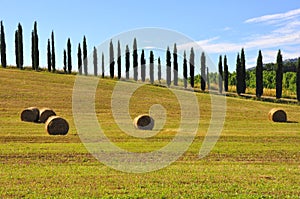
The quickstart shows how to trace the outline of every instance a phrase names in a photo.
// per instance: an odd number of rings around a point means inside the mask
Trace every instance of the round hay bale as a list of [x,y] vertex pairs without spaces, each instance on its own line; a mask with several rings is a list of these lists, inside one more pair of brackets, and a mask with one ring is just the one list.
[[49,117],[45,124],[45,128],[48,134],[53,135],[65,135],[67,134],[69,129],[69,125],[67,121],[61,117],[57,116],[52,116],[50,117]]
[[273,110],[272,108],[268,114],[269,120],[273,121],[274,122],[287,122],[287,115],[285,111],[281,109],[275,108],[273,108]]
[[39,118],[39,109],[35,107],[30,107],[25,109],[24,109],[21,114],[21,121],[30,122],[38,122]]
[[154,126],[154,120],[151,116],[147,115],[141,115],[137,116],[134,120],[134,124],[135,128],[142,130],[152,130]]
[[41,123],[45,123],[50,116],[56,116],[56,114],[52,109],[46,108],[42,108],[44,109],[40,109],[40,113],[39,120]]

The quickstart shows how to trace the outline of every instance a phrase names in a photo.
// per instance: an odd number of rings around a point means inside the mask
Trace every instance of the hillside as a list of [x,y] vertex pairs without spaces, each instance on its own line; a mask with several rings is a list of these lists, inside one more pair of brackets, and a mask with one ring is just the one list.
[[[244,198],[274,197],[283,198],[295,198],[300,195],[300,184],[299,175],[300,153],[299,149],[300,137],[300,105],[277,104],[237,98],[226,98],[227,110],[222,134],[217,143],[209,155],[199,160],[198,156],[199,150],[207,132],[211,117],[211,95],[202,93],[196,94],[199,105],[200,117],[200,122],[196,137],[192,144],[183,156],[166,168],[154,172],[138,174],[126,173],[114,170],[95,159],[84,146],[79,137],[74,124],[72,110],[72,94],[76,76],[72,75],[54,74],[46,72],[21,71],[14,69],[4,69],[0,68],[0,167],[0,185],[0,196],[4,198],[10,197],[17,198],[23,197],[28,198],[70,197],[75,198],[91,197],[114,198],[181,198],[194,197],[207,198],[230,198],[238,196]],[[95,106],[98,120],[107,137],[118,146],[126,150],[134,152],[149,152],[165,146],[173,139],[180,124],[180,105],[175,95],[167,88],[148,85],[144,85],[134,92],[130,100],[129,113],[132,118],[139,114],[146,113],[154,103],[164,105],[167,114],[166,123],[157,135],[145,139],[128,136],[115,123],[111,109],[111,97],[116,84],[116,80],[100,79],[97,89]],[[20,121],[20,113],[22,109],[30,106],[43,107],[49,107],[55,110],[57,114],[67,119],[70,125],[70,130],[67,136],[51,136],[46,133],[43,124],[24,123]],[[289,123],[273,123],[268,120],[268,111],[274,107],[284,108],[288,115]]]

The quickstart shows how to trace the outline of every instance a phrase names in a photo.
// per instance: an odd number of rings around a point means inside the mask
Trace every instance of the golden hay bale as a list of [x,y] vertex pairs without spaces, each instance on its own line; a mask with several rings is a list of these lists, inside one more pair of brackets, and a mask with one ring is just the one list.
[[134,120],[134,124],[135,128],[142,130],[152,130],[154,126],[154,120],[151,116],[147,115],[141,115],[137,116]]
[[41,123],[45,123],[50,116],[56,116],[56,114],[52,109],[46,108],[42,108],[44,109],[40,109],[40,113],[39,120]]
[[50,117],[49,117],[45,124],[45,128],[48,134],[53,135],[65,135],[67,134],[69,129],[69,125],[67,121],[64,119],[58,116],[52,116]]
[[273,121],[274,122],[287,122],[287,115],[285,111],[281,109],[275,108],[273,108],[273,110],[272,108],[268,114],[269,120]]
[[22,121],[31,122],[38,122],[39,118],[39,109],[35,107],[31,107],[24,109],[21,114],[21,119]]

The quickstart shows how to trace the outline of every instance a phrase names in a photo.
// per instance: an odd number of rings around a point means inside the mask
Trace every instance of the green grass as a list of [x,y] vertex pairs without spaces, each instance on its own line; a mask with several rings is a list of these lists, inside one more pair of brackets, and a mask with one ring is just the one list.
[[[207,131],[211,117],[210,94],[197,93],[200,109],[200,123],[196,138],[189,149],[183,156],[166,168],[153,172],[141,174],[125,173],[111,169],[98,161],[89,153],[81,142],[75,128],[72,115],[72,92],[75,76],[71,75],[61,75],[44,72],[21,71],[12,69],[0,69],[0,198],[158,198],[300,198],[300,123],[300,105],[279,104],[234,98],[227,98],[227,110],[225,124],[219,140],[209,155],[202,159],[198,158],[199,149]],[[129,151],[144,152],[156,150],[165,145],[173,138],[179,125],[180,117],[180,112],[176,98],[167,88],[146,85],[136,91],[130,100],[130,115],[134,117],[139,114],[147,113],[152,104],[161,103],[167,111],[167,121],[160,133],[153,137],[144,139],[131,137],[121,131],[114,121],[111,110],[111,96],[116,80],[100,79],[96,95],[96,110],[98,119],[106,135],[119,146]],[[61,116],[67,119],[70,124],[70,130],[67,136],[50,136],[45,132],[44,125],[20,122],[20,114],[22,109],[29,106],[46,107],[52,108]],[[272,123],[267,118],[268,111],[275,106],[285,109],[288,115],[289,123]]]

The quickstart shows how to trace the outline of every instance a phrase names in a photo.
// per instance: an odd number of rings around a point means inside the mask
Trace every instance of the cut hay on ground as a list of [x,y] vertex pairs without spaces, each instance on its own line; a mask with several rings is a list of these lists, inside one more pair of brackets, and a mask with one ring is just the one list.
[[272,108],[274,109],[271,109],[268,115],[269,119],[270,120],[274,122],[287,122],[287,115],[285,111],[281,109],[276,108]]
[[69,125],[67,121],[64,119],[58,116],[52,116],[50,117],[49,117],[45,124],[45,128],[48,134],[53,135],[65,135],[67,134],[69,129]]
[[39,109],[35,107],[31,107],[24,109],[21,114],[21,119],[22,121],[31,122],[38,122],[39,118]]
[[135,128],[142,130],[152,130],[154,126],[154,120],[151,116],[147,115],[140,115],[134,119],[134,124]]
[[39,120],[41,123],[45,123],[50,116],[56,116],[56,114],[52,109],[46,108],[42,108],[44,109],[40,109],[40,115]]

